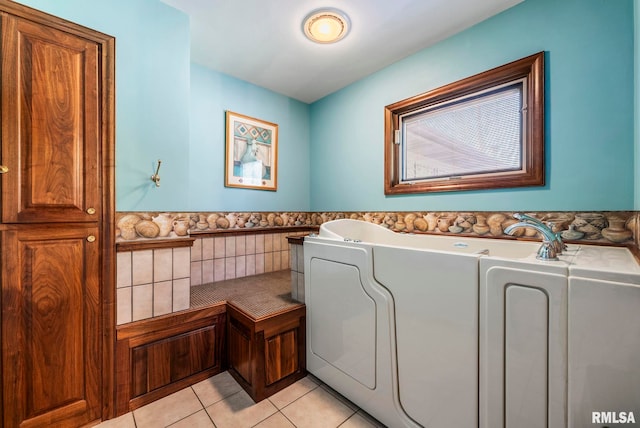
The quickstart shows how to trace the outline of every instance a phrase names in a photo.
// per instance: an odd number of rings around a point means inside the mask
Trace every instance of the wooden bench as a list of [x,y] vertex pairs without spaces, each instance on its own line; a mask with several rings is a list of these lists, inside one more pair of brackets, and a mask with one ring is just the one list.
[[290,271],[287,270],[192,287],[191,308],[185,311],[122,325],[117,328],[116,358],[117,414],[123,414],[228,369],[230,373],[255,401],[260,401],[288,386],[306,375],[305,352],[305,305],[291,299]]

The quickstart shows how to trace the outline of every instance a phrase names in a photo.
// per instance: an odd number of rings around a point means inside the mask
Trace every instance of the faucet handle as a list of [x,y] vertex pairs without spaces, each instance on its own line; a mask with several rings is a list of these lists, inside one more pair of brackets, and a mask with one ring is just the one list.
[[564,243],[561,235],[560,231],[556,232],[554,231],[555,223],[550,221],[545,224],[551,229],[551,230],[555,235],[555,239],[553,243],[554,247],[556,250],[557,254],[561,254],[564,251],[568,249],[567,245]]

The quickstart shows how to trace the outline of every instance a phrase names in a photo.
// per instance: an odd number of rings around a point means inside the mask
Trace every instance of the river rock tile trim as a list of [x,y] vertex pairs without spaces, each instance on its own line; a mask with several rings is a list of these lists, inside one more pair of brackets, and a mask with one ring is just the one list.
[[[196,213],[120,212],[116,214],[116,237],[118,241],[126,241],[150,239],[166,239],[183,237],[194,231],[238,230],[259,229],[268,233],[269,229],[304,226],[318,226],[325,222],[337,219],[348,218],[379,224],[396,232],[475,236],[487,236],[505,239],[504,228],[518,221],[513,218],[513,212],[497,212],[413,211],[409,212],[200,212]],[[612,211],[608,212],[526,212],[540,220],[553,223],[554,231],[559,232],[568,241],[640,245],[639,229],[640,213],[632,211]],[[516,230],[514,236],[536,237],[537,232],[529,228]]]

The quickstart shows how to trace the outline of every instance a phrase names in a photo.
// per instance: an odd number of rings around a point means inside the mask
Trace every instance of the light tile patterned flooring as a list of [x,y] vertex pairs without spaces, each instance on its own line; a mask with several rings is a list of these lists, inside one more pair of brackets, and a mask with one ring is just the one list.
[[367,428],[384,426],[333,390],[311,375],[304,378],[276,394],[258,403],[254,403],[249,396],[226,371],[206,380],[117,418],[99,424],[98,428],[162,428],[166,427],[179,428],[242,428],[246,427],[267,428]]

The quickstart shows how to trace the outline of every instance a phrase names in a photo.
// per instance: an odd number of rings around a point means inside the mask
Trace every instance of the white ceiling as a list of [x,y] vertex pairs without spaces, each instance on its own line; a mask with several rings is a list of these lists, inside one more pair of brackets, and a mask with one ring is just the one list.
[[[364,77],[504,10],[524,0],[160,0],[190,15],[191,32],[191,58],[193,62],[307,103],[315,101]],[[322,45],[312,43],[303,36],[302,21],[309,12],[320,7],[333,7],[343,10],[350,18],[353,27],[346,38],[336,44]]]

